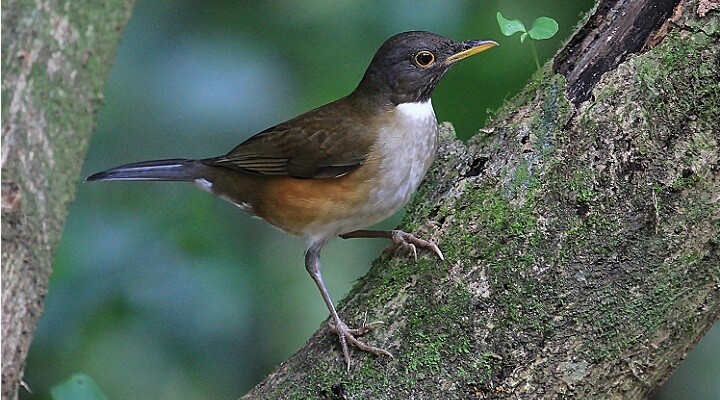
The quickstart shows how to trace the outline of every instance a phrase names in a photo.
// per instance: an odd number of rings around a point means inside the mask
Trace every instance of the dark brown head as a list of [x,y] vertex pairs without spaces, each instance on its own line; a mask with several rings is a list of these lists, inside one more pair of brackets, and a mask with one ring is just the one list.
[[389,105],[416,102],[423,102],[429,99],[438,82],[455,62],[498,45],[493,41],[467,41],[457,42],[431,32],[419,31],[411,31],[398,34],[388,39],[378,50],[353,95],[361,94],[366,98]]

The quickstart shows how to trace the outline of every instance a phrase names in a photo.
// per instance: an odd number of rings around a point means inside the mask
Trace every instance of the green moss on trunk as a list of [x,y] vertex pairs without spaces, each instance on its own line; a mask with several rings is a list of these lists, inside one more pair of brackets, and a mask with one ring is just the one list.
[[[3,181],[2,314],[3,400],[16,398],[27,354],[43,304],[54,255],[75,190],[97,109],[101,103],[103,89],[122,30],[129,17],[133,0],[55,2],[40,1],[2,2],[3,73],[2,98],[2,172]],[[6,188],[14,201],[6,204]]]
[[444,263],[427,254],[417,260],[394,258],[377,261],[344,302],[341,313],[349,323],[383,319],[386,324],[369,334],[366,341],[389,349],[396,358],[380,358],[354,352],[352,373],[346,376],[335,340],[324,327],[305,349],[288,362],[289,375],[274,376],[248,396],[254,398],[506,398],[536,398],[574,396],[585,398],[640,398],[656,387],[720,312],[718,249],[720,224],[720,165],[717,127],[720,93],[717,77],[720,49],[717,33],[707,35],[699,26],[689,6],[680,26],[653,49],[633,57],[603,76],[589,100],[576,107],[565,98],[565,79],[545,68],[526,90],[497,113],[490,127],[464,145],[444,133],[439,158],[403,221],[403,227],[438,241],[447,258]]

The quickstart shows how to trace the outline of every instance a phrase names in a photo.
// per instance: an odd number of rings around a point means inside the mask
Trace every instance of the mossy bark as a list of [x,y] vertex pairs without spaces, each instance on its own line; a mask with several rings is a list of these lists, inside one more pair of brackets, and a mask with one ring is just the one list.
[[17,399],[25,362],[37,321],[42,311],[54,253],[72,200],[97,110],[102,101],[102,93],[115,51],[134,2],[130,0],[105,1],[2,1],[2,235],[2,399]]
[[[522,93],[499,111],[490,124],[466,144],[455,140],[450,125],[444,125],[439,157],[408,211],[403,228],[437,240],[446,256],[445,263],[428,254],[416,260],[398,257],[377,261],[342,303],[340,313],[346,322],[360,324],[365,318],[386,323],[367,335],[367,342],[390,350],[395,358],[373,356],[354,351],[350,374],[346,373],[336,337],[324,325],[306,345],[245,397],[254,399],[301,398],[356,399],[445,398],[644,398],[659,385],[718,317],[720,310],[720,136],[718,125],[720,118],[720,50],[719,11],[708,1],[678,1],[670,5],[671,19],[633,39],[642,45],[607,63],[602,71],[583,78],[571,74],[584,62],[547,64]],[[613,32],[613,22],[630,13],[648,12],[630,1],[601,2],[569,45],[604,39]],[[602,57],[588,58],[601,64]]]

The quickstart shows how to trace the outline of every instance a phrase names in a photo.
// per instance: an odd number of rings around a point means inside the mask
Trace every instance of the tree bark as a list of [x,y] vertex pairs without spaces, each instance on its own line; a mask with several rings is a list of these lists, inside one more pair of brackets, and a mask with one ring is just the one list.
[[102,93],[115,51],[133,4],[133,0],[113,0],[109,1],[38,1],[32,2],[2,1],[2,247],[2,399],[16,399],[22,379],[25,361],[43,305],[52,266],[53,257],[76,186],[97,110],[102,102]]
[[429,218],[437,223],[423,233],[438,241],[446,257],[445,263],[429,255],[415,260],[397,257],[378,261],[341,304],[340,314],[346,322],[360,324],[366,318],[386,322],[367,335],[368,343],[391,350],[395,358],[377,357],[353,351],[351,373],[346,373],[337,340],[325,324],[302,348],[245,397],[251,399],[302,398],[350,399],[453,398],[645,398],[658,387],[717,318],[720,311],[720,155],[718,125],[720,118],[720,31],[718,3],[711,1],[601,0],[555,59],[534,77],[526,89],[498,112],[489,126],[467,143],[458,142],[446,124],[438,158],[403,222],[405,230],[421,230]]

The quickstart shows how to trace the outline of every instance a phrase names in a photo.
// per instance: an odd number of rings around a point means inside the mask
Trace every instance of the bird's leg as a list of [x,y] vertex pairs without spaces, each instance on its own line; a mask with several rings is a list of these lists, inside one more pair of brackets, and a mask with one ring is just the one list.
[[360,341],[355,337],[361,335],[372,329],[379,324],[377,322],[366,324],[359,328],[349,328],[340,318],[332,302],[321,275],[320,252],[323,243],[311,245],[305,253],[305,262],[307,270],[315,282],[331,315],[333,322],[330,327],[339,337],[348,372],[350,368],[350,358],[348,344],[349,343],[361,350],[372,353],[376,355],[386,355],[392,357],[392,354],[383,349],[371,346]]
[[444,260],[444,256],[438,246],[434,243],[417,237],[412,234],[399,230],[379,231],[381,230],[358,230],[339,235],[342,239],[357,238],[389,238],[394,243],[383,252],[387,253],[391,253],[399,249],[403,249],[414,256],[417,260],[417,247],[424,248],[438,255],[441,260]]

